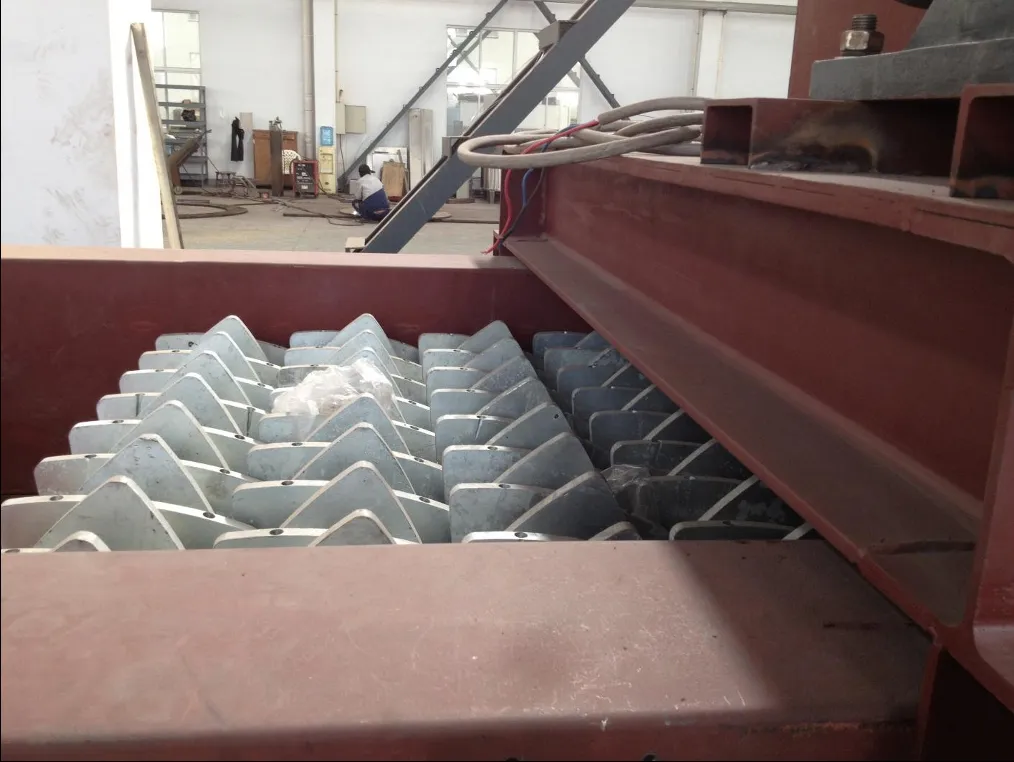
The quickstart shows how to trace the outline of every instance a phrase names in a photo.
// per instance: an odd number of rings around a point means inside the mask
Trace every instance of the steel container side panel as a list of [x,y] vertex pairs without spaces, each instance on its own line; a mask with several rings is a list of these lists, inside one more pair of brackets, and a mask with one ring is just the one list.
[[448,255],[363,255],[250,252],[175,252],[3,246],[2,269],[2,494],[33,493],[32,470],[42,457],[67,452],[67,433],[76,422],[94,419],[97,399],[116,390],[119,378],[162,333],[205,330],[227,315],[240,315],[258,339],[286,344],[292,331],[337,328],[364,312],[374,313],[392,338],[414,343],[422,332],[474,332],[495,319],[502,319],[525,345],[533,333],[544,330],[587,330],[586,325],[531,273],[513,259]]
[[824,543],[562,543],[503,545],[450,545],[166,553],[2,557],[2,739],[5,759],[57,752],[94,758],[140,752],[164,757],[187,745],[199,758],[320,758],[567,759],[714,758],[886,758],[908,755],[928,644],[925,638]]

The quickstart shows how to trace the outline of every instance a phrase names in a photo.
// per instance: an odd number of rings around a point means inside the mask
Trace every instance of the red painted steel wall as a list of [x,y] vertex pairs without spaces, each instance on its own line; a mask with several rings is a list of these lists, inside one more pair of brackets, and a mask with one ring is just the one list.
[[67,452],[67,434],[74,423],[94,419],[96,403],[102,395],[116,392],[120,374],[136,367],[140,353],[154,348],[155,337],[164,332],[203,331],[230,313],[240,316],[259,339],[285,344],[295,330],[338,328],[363,312],[372,312],[393,338],[414,343],[421,332],[472,333],[495,318],[505,320],[523,344],[538,330],[587,330],[583,322],[519,262],[506,258],[441,255],[355,255],[284,252],[152,252],[136,250],[4,247],[2,264],[2,494],[34,494],[33,468],[41,458]]

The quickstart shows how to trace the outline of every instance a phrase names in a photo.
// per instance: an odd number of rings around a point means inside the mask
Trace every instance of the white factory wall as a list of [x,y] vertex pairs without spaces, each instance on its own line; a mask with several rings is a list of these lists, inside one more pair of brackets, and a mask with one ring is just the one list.
[[46,3],[2,3],[2,60],[2,211],[0,236],[4,243],[79,246],[127,246],[162,247],[162,225],[154,162],[130,45],[129,23],[145,19],[147,8],[146,0],[51,0]]
[[[346,135],[343,153],[350,162],[357,149],[387,123],[447,55],[447,26],[475,26],[493,5],[489,0],[439,0],[431,3],[414,0],[338,0],[338,76],[345,103],[367,106],[368,135]],[[631,8],[589,53],[588,58],[620,102],[674,94],[688,94],[693,84],[697,12]],[[546,26],[546,20],[530,1],[509,3],[491,23],[491,27],[537,30]],[[442,77],[418,102],[418,107],[434,110],[434,150],[437,154],[446,131],[446,83]],[[585,77],[581,87],[581,118],[590,118],[607,107],[594,85]],[[407,145],[406,126],[401,123],[383,141],[388,146]],[[568,18],[579,6],[549,3],[551,10],[560,18]]]
[[[664,95],[699,93],[708,96],[786,95],[794,19],[790,16],[708,12],[702,25],[699,12],[635,7],[628,11],[587,56],[621,103]],[[314,0],[315,126],[334,125],[334,100],[367,107],[367,134],[344,136],[341,146],[345,159],[351,161],[359,149],[389,121],[447,55],[447,26],[475,26],[490,9],[493,0]],[[255,128],[264,128],[278,115],[287,129],[303,133],[301,0],[151,0],[155,9],[194,11],[200,14],[202,83],[207,87],[210,159],[219,167],[253,176],[250,134],[243,165],[229,162],[231,120],[241,112],[252,112]],[[545,26],[545,20],[531,1],[514,0],[491,22],[493,27],[536,30]],[[442,77],[415,105],[434,110],[433,151],[438,154],[446,129],[446,83]],[[590,118],[606,108],[606,102],[586,76],[581,85],[580,118]],[[407,146],[407,128],[403,121],[383,141],[386,146]],[[549,3],[559,18],[568,18],[578,6],[570,3]],[[783,4],[792,0],[758,0]],[[699,47],[702,64],[697,65]]]
[[[253,178],[252,134],[245,134],[244,162],[239,163],[230,161],[231,123],[242,112],[252,112],[254,129],[267,129],[271,119],[280,118],[284,129],[303,133],[301,0],[151,0],[152,9],[199,12],[202,83],[206,88],[209,160],[222,171],[233,171]],[[209,167],[210,178],[214,180],[215,167]]]
[[722,54],[718,68],[716,96],[720,98],[763,97],[783,98],[787,96],[789,74],[794,36],[795,17],[780,15],[729,12],[725,15],[722,38]]
[[[694,64],[696,56],[698,15],[696,11],[654,9],[634,7],[627,12],[602,38],[586,57],[621,104],[665,96],[691,95],[694,84]],[[580,120],[590,120],[611,107],[588,76],[581,79]],[[562,18],[573,11],[573,7],[556,6],[557,15]]]

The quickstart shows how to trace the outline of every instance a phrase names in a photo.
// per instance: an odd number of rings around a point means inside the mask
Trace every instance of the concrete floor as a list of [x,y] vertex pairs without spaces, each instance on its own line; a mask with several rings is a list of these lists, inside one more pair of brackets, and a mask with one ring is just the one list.
[[[286,217],[284,213],[296,211],[293,205],[309,211],[335,214],[339,202],[329,198],[307,199],[285,199],[284,204],[262,203],[239,199],[204,198],[208,201],[224,205],[242,204],[247,210],[246,214],[215,218],[182,220],[184,247],[194,249],[242,249],[284,251],[343,251],[346,237],[365,237],[374,228],[373,224],[317,217]],[[498,219],[498,206],[483,203],[449,205],[444,209],[452,215],[451,220],[427,224],[404,249],[404,253],[437,253],[478,254],[492,242]],[[181,207],[181,213],[187,214],[201,211],[189,205]],[[198,202],[202,197],[188,197],[186,201]]]

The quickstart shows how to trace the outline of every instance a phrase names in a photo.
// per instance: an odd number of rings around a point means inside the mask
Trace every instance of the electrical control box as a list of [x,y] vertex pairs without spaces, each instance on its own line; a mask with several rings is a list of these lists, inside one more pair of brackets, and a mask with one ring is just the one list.
[[336,103],[336,123],[334,128],[335,134],[365,134],[367,129],[367,111],[365,106],[350,105],[342,103]]
[[345,105],[345,126],[347,134],[365,134],[367,130],[367,111],[365,106]]

